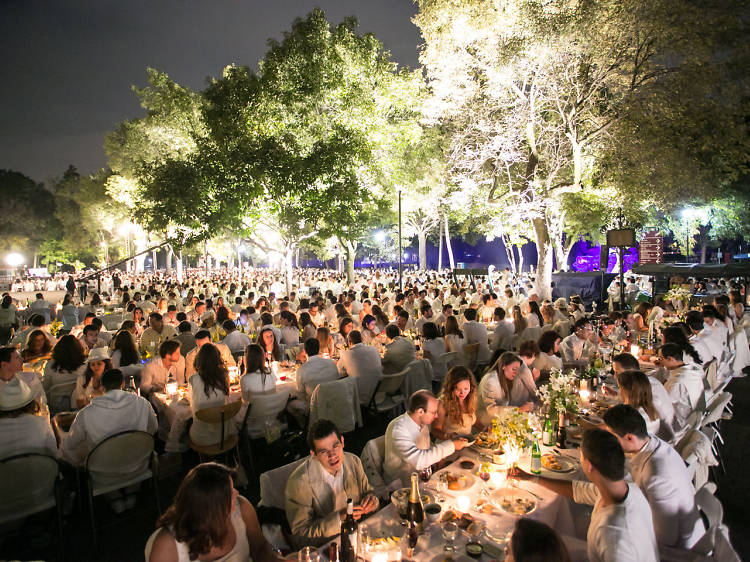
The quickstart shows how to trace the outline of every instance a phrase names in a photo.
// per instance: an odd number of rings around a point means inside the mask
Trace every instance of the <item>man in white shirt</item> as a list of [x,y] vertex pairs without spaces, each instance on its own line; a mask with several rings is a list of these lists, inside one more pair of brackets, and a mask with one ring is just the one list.
[[405,368],[412,361],[416,360],[416,352],[414,344],[406,338],[402,337],[399,328],[394,324],[389,324],[385,330],[386,336],[390,342],[386,346],[386,350],[382,360],[382,368],[384,374],[391,374],[399,372]]
[[36,299],[29,307],[34,313],[40,314],[44,317],[46,322],[50,322],[51,317],[53,308],[51,304],[44,297],[42,293],[38,293],[35,295]]
[[141,378],[140,389],[145,394],[149,394],[153,391],[163,389],[171,377],[178,384],[186,384],[185,369],[185,360],[180,353],[180,345],[179,341],[172,339],[162,343],[159,349],[159,355],[145,364],[141,372]]
[[651,508],[656,539],[659,544],[688,550],[703,536],[705,529],[695,504],[693,483],[684,462],[672,446],[657,437],[648,435],[645,419],[633,406],[621,404],[611,408],[604,414],[603,419],[609,431],[616,436],[626,455],[630,456],[629,464],[633,482],[637,484],[645,496]]
[[407,412],[390,421],[385,434],[385,444],[384,475],[387,482],[400,480],[402,485],[408,485],[411,473],[425,469],[454,452],[463,449],[468,442],[464,439],[442,441],[431,446],[430,439],[430,425],[437,415],[438,403],[434,395],[425,389],[414,393],[409,399]]
[[222,342],[222,343],[228,347],[231,353],[235,353],[244,352],[247,346],[252,343],[250,337],[238,330],[233,321],[228,319],[223,322],[222,327],[226,334]]
[[496,307],[494,313],[494,320],[496,323],[496,327],[493,334],[492,349],[493,352],[502,351],[510,351],[513,349],[514,339],[514,327],[512,323],[505,321],[506,313],[502,307]]
[[100,328],[92,324],[84,326],[82,334],[79,338],[80,341],[87,353],[96,348],[106,347],[107,345],[103,338],[99,336]]
[[337,365],[339,374],[356,378],[357,382],[360,403],[365,406],[369,404],[376,387],[382,376],[382,369],[381,358],[376,348],[362,343],[361,333],[357,330],[353,330],[348,334],[349,349],[342,351]]
[[440,328],[444,327],[446,318],[453,315],[453,307],[450,303],[445,303],[442,308],[442,312],[436,317],[435,324]]
[[[625,482],[625,455],[615,435],[601,429],[591,429],[584,432],[580,450],[581,467],[588,481],[572,481],[555,480],[538,477],[539,484],[560,495],[573,499],[578,503],[594,505],[587,535],[588,559],[592,562],[623,562],[627,561],[654,562],[660,560],[650,505],[636,483]],[[518,477],[525,480],[533,477],[518,470]]]
[[588,362],[590,358],[596,350],[596,346],[589,339],[593,331],[590,321],[584,318],[577,320],[574,326],[574,333],[565,338],[561,343],[560,349],[564,362]]
[[16,347],[12,346],[4,346],[0,348],[0,389],[12,381],[17,378],[24,382],[31,390],[34,398],[46,409],[46,395],[39,375],[35,372],[30,371],[26,372],[22,371],[23,365],[23,361]]
[[713,359],[720,362],[723,349],[705,328],[705,324],[701,312],[697,311],[689,311],[686,317],[686,323],[692,333],[689,340],[698,353],[704,366]]
[[[199,330],[195,335],[195,340],[196,346],[189,352],[185,355],[185,377],[187,381],[196,371],[195,364],[195,359],[201,346],[212,342],[210,333],[206,330]],[[237,365],[228,346],[222,343],[216,342],[214,344],[220,352],[221,357],[224,361],[226,367],[232,367]]]
[[360,459],[355,455],[344,451],[344,439],[333,422],[321,418],[311,426],[307,438],[311,456],[294,469],[286,483],[285,494],[286,515],[298,549],[307,545],[320,546],[339,534],[341,522],[346,518],[347,499],[351,498],[353,502],[353,515],[356,520],[377,509],[379,502],[369,483]]
[[153,355],[162,343],[177,336],[177,331],[173,326],[164,324],[162,315],[156,311],[149,314],[149,326],[142,334],[140,340],[140,348],[141,352],[148,351]]
[[467,344],[479,343],[479,350],[477,358],[477,364],[483,365],[489,363],[491,356],[489,348],[489,343],[487,329],[485,325],[476,321],[478,311],[474,308],[467,308],[464,312],[464,316],[466,320],[462,326],[464,337]]
[[319,356],[320,344],[316,338],[310,338],[303,343],[305,351],[308,358],[306,362],[300,366],[297,372],[297,396],[298,400],[303,401],[309,410],[309,404],[312,393],[320,383],[339,379],[339,373],[335,362],[331,359]]
[[63,434],[61,441],[61,456],[76,466],[82,464],[90,450],[104,438],[122,431],[139,430],[154,434],[157,430],[157,421],[155,413],[147,400],[134,394],[121,390],[123,385],[123,376],[120,370],[110,369],[102,375],[101,383],[106,391],[104,395],[94,397],[89,405],[80,410],[72,424],[68,433],[57,431]]
[[417,321],[415,326],[416,330],[419,335],[423,335],[422,326],[427,322],[432,321],[433,315],[433,311],[432,306],[426,303],[421,306],[420,310],[421,316]]
[[693,363],[687,364],[683,362],[683,349],[676,344],[666,343],[659,349],[660,363],[669,371],[669,376],[664,385],[672,401],[675,413],[674,422],[675,434],[679,434],[685,430],[688,418],[697,408],[704,405],[704,373],[702,367]]

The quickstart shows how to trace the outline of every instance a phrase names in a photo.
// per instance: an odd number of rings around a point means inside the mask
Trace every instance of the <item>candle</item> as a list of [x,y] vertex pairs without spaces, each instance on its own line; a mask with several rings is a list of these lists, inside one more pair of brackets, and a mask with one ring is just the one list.
[[457,499],[457,507],[460,512],[465,513],[469,512],[470,505],[470,501],[469,497],[465,496],[459,496]]
[[640,349],[638,345],[631,345],[630,352],[634,357],[638,357],[640,352]]
[[590,391],[586,389],[582,389],[584,390],[580,390],[579,395],[582,401],[587,402],[589,401],[590,395]]
[[386,553],[380,552],[378,553],[374,553],[372,556],[371,561],[374,562],[387,562],[388,560],[388,554]]
[[172,396],[176,394],[178,389],[178,385],[175,381],[171,383],[167,383],[166,386],[166,391],[169,396]]
[[506,479],[506,475],[505,471],[495,471],[490,474],[490,478],[492,485],[498,488],[502,487],[505,483]]

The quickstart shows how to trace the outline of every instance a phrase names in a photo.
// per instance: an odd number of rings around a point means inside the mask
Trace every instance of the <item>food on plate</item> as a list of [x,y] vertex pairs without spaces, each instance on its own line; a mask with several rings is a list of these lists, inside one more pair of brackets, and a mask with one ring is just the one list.
[[551,454],[546,454],[541,456],[541,462],[543,467],[550,470],[557,471],[564,470],[565,467],[559,461],[557,455]]
[[465,514],[461,514],[460,518],[458,519],[457,524],[461,529],[466,530],[470,525],[476,521],[476,519],[466,512]]
[[471,536],[476,537],[480,534],[485,525],[483,521],[476,520],[470,524],[466,530]]
[[479,499],[476,504],[476,509],[481,512],[485,514],[493,514],[495,510],[495,506],[490,500],[484,499]]
[[535,501],[529,498],[506,496],[500,500],[500,506],[505,512],[516,515],[526,515],[535,509],[536,505]]
[[460,474],[448,471],[441,473],[440,477],[447,485],[448,489],[453,490],[464,490],[467,486],[468,480],[465,475]]
[[482,432],[477,435],[475,440],[475,444],[480,447],[487,449],[494,449],[499,448],[500,444],[496,436],[490,432]]
[[443,515],[441,519],[442,522],[449,522],[458,520],[460,518],[460,514],[455,510],[451,509],[448,509]]

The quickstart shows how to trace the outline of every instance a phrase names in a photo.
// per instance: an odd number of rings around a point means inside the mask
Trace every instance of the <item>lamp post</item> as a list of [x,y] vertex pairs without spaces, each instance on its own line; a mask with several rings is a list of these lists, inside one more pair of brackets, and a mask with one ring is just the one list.
[[686,233],[686,262],[690,263],[690,242],[689,244],[690,236],[690,223],[691,219],[695,217],[695,213],[694,209],[687,208],[682,210],[681,214],[683,219],[685,223]]
[[402,190],[398,189],[398,210],[399,232],[398,236],[399,240],[399,287],[400,291],[403,291],[402,272],[402,230],[401,207],[401,191]]

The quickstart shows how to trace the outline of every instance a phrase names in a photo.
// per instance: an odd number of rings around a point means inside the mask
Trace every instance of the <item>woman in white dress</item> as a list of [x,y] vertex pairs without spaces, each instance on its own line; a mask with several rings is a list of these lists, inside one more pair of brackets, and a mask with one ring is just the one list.
[[512,352],[507,352],[502,354],[491,370],[484,376],[479,385],[479,398],[478,417],[480,422],[485,425],[489,425],[492,418],[508,408],[517,407],[522,411],[531,411],[533,407],[533,401],[536,391],[536,386],[528,370],[526,376],[521,373],[521,358]]
[[295,314],[287,310],[283,310],[280,314],[281,332],[281,345],[287,348],[299,345],[300,341],[299,325]]
[[241,378],[241,386],[243,397],[247,397],[247,395],[260,393],[273,392],[276,386],[276,378],[272,373],[265,359],[265,354],[262,348],[257,344],[251,344],[246,347],[244,357],[245,372]]
[[542,333],[538,341],[539,353],[534,362],[533,366],[541,371],[563,370],[563,363],[561,357],[558,355],[562,338],[554,331],[547,331]]
[[456,316],[450,316],[446,318],[445,325],[445,335],[444,337],[447,351],[452,352],[456,352],[462,357],[466,341],[462,332],[458,326],[458,322]]
[[438,397],[438,413],[431,426],[431,432],[434,437],[441,440],[454,439],[458,436],[468,436],[472,434],[472,429],[477,423],[477,385],[474,377],[470,370],[463,366],[455,366],[449,370],[444,379],[442,389]]
[[52,411],[59,411],[65,409],[75,408],[75,404],[69,404],[70,391],[64,396],[56,394],[51,397],[50,390],[57,385],[67,383],[74,383],[86,368],[85,360],[86,358],[84,349],[80,341],[72,335],[68,334],[60,338],[53,349],[51,359],[46,364],[42,383],[47,397],[47,401]]
[[101,383],[101,378],[104,372],[112,368],[112,364],[109,355],[109,350],[106,348],[94,348],[89,354],[86,360],[86,370],[76,379],[76,387],[73,392],[71,402],[75,407],[79,409],[89,404],[94,396],[98,396],[104,394],[105,390]]
[[177,492],[174,502],[157,521],[157,529],[148,540],[145,550],[146,562],[189,562],[195,560],[219,562],[246,562],[251,559],[258,562],[275,562],[280,560],[262,533],[253,505],[233,488],[234,471],[219,463],[203,463],[192,469],[186,476]]
[[[189,378],[190,405],[193,421],[189,432],[191,441],[199,445],[212,445],[221,442],[221,428],[219,424],[211,424],[203,422],[195,417],[195,413],[202,409],[223,405],[229,402],[229,379],[228,372],[218,348],[212,344],[203,344],[197,354],[195,360],[196,373]],[[225,424],[224,438],[236,432],[236,424],[231,420],[227,420]]]
[[422,345],[424,353],[424,358],[429,360],[432,365],[434,380],[442,382],[446,375],[446,363],[438,360],[445,353],[447,348],[444,338],[440,337],[438,326],[433,322],[427,322],[422,326],[423,334],[423,341]]
[[623,371],[616,376],[619,387],[619,395],[622,402],[635,408],[641,414],[645,421],[649,435],[657,436],[668,441],[673,437],[670,424],[665,420],[661,420],[653,402],[652,386],[645,374],[639,371]]

